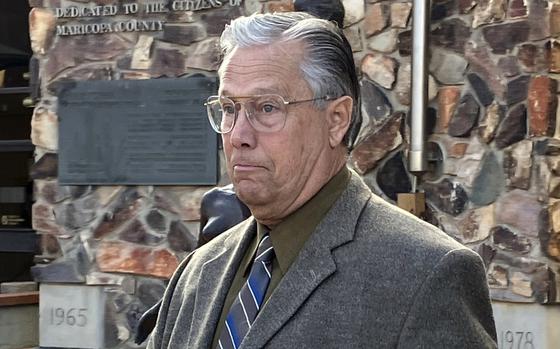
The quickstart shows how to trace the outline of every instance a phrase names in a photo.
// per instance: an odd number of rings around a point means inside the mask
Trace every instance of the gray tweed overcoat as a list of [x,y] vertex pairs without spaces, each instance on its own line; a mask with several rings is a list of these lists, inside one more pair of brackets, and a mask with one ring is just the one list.
[[[478,255],[430,225],[376,197],[354,172],[348,187],[318,226],[259,314],[241,345],[242,349],[273,348],[495,348],[496,334],[483,263]],[[172,278],[165,293],[156,326],[147,348],[209,348],[226,294],[241,258],[256,229],[255,219],[250,218],[195,251],[184,260]]]

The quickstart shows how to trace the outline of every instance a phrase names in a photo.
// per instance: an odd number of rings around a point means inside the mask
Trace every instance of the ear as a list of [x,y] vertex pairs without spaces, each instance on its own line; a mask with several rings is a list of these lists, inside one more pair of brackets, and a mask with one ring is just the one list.
[[329,135],[329,142],[331,147],[334,148],[341,144],[346,133],[350,125],[352,115],[353,99],[348,96],[343,96],[341,97],[329,102],[327,109],[327,119]]

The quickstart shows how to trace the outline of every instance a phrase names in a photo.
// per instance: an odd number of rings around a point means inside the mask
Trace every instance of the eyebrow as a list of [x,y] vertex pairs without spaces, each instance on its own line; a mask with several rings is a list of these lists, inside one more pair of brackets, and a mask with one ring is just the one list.
[[253,90],[251,95],[244,94],[244,95],[239,96],[231,94],[230,91],[226,90],[221,91],[220,95],[222,96],[233,97],[248,97],[256,95],[271,94],[277,94],[281,95],[286,93],[286,91],[281,91],[281,89],[275,88],[258,88],[254,90]]

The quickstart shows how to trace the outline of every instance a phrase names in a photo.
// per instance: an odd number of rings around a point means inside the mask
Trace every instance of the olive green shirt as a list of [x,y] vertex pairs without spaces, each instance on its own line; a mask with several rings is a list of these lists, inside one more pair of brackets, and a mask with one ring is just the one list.
[[[325,186],[300,208],[291,214],[279,224],[271,229],[269,233],[275,254],[273,261],[271,279],[264,298],[265,305],[272,293],[294,261],[307,240],[320,222],[347,186],[351,175],[349,170],[345,167],[330,180]],[[235,275],[224,303],[219,321],[217,325],[212,344],[212,349],[216,346],[230,308],[242,287],[247,280],[260,240],[269,230],[269,228],[257,222],[257,233],[253,238],[246,251]]]

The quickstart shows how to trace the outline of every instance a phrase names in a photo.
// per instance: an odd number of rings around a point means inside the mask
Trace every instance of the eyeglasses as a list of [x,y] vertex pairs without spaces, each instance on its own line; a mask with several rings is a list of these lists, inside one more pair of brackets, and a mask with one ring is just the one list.
[[329,96],[302,100],[290,101],[286,101],[282,96],[273,94],[267,94],[265,95],[245,96],[231,97],[237,99],[247,99],[243,102],[236,102],[230,98],[223,96],[210,96],[205,104],[207,108],[208,118],[213,129],[220,134],[225,134],[231,131],[235,125],[239,112],[243,106],[245,110],[245,114],[250,124],[256,131],[263,132],[277,132],[284,128],[287,116],[287,107],[290,105],[321,100],[332,100],[336,98]]

